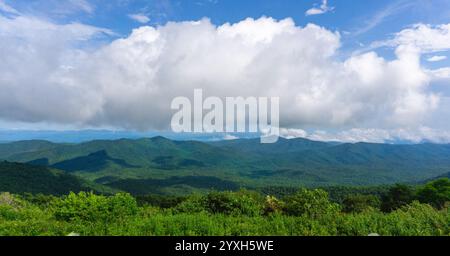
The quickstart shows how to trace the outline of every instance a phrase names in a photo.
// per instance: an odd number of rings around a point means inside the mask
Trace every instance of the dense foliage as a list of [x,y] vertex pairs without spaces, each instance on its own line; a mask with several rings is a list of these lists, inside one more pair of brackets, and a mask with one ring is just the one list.
[[395,145],[362,143],[346,144],[319,142],[299,138],[290,140],[281,138],[275,144],[261,144],[259,139],[244,139],[206,143],[195,141],[175,141],[160,137],[139,139],[99,140],[73,144],[47,142],[43,141],[23,141],[8,143],[0,143],[0,160],[25,163],[59,169],[87,180],[136,195],[159,194],[183,195],[195,192],[205,192],[211,189],[222,190],[235,190],[241,187],[258,188],[269,186],[296,187],[325,187],[338,185],[353,186],[369,186],[399,182],[404,183],[414,183],[447,176],[450,165],[450,144],[441,144]]
[[435,181],[430,182],[423,187],[420,188],[417,192],[417,196],[419,201],[430,204],[439,209],[444,208],[446,203],[449,201],[450,189],[450,179],[446,178],[442,178],[444,179],[439,179]]
[[13,193],[31,193],[36,194],[40,193],[57,195],[66,194],[72,191],[78,192],[94,190],[103,192],[112,191],[112,189],[106,188],[98,184],[87,182],[80,178],[61,171],[51,169],[44,167],[18,163],[13,163],[2,161],[0,161],[0,191],[7,191]]
[[[15,163],[1,162],[0,165],[0,187],[2,191],[8,191],[14,193],[26,192],[35,193],[50,192],[63,193],[67,193],[71,191],[80,191],[82,188],[82,184],[76,177],[67,175],[63,173],[53,172],[45,168]],[[44,191],[43,188],[49,188],[53,191]]]
[[213,191],[206,194],[195,194],[184,197],[172,197],[148,196],[135,198],[128,194],[120,193],[110,196],[81,192],[59,197],[44,195],[15,195],[8,193],[0,193],[0,235],[67,235],[73,232],[82,235],[264,235],[357,235],[366,236],[371,233],[396,236],[403,235],[413,236],[420,235],[450,235],[450,180],[440,179],[415,188],[398,185],[389,188],[383,196],[360,194],[347,194],[340,204],[331,200],[327,192],[321,189],[300,189],[296,192],[282,197],[278,197],[245,190],[234,192],[223,192]]

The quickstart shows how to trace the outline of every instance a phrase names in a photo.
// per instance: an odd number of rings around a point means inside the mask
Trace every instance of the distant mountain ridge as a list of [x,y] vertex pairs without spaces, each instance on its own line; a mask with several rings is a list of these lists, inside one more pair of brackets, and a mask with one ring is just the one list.
[[255,139],[249,139],[227,140],[208,143],[211,145],[217,146],[234,150],[238,150],[244,152],[258,154],[283,154],[299,152],[307,150],[314,150],[326,148],[337,144],[335,143],[319,142],[301,138],[291,139],[279,138],[278,143],[265,144],[261,144],[259,138]]
[[[334,143],[320,142],[303,139],[281,139],[275,144],[261,144],[259,139],[245,139],[211,142],[187,141],[175,141],[159,136],[151,138],[108,140],[98,140],[75,144],[62,144],[43,141],[24,141],[0,144],[0,159],[50,167],[60,169],[92,181],[101,180],[103,184],[116,186],[122,188],[138,184],[141,193],[147,185],[152,190],[158,181],[166,186],[186,189],[190,187],[204,189],[209,186],[221,188],[239,186],[263,186],[267,185],[288,186],[369,185],[386,184],[400,182],[415,182],[432,178],[450,172],[450,144],[393,145],[389,144],[357,143]],[[194,182],[190,177],[206,177],[201,184]]]

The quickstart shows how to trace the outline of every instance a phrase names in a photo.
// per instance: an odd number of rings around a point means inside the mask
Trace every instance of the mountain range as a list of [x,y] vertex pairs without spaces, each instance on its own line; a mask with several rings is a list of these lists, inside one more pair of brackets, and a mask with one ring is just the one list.
[[[188,141],[176,141],[161,137],[152,138],[107,140],[97,140],[80,143],[55,143],[40,140],[20,141],[0,144],[0,160],[8,161],[1,168],[14,170],[14,162],[24,164],[19,169],[23,169],[28,166],[36,172],[38,167],[51,172],[78,178],[91,187],[99,186],[103,189],[122,190],[137,194],[157,193],[162,194],[179,194],[193,191],[215,189],[222,190],[243,187],[288,186],[322,186],[345,185],[365,186],[403,182],[417,182],[448,174],[450,170],[450,144],[427,144],[405,145],[361,143],[336,143],[320,142],[303,139],[281,139],[275,144],[260,144],[259,139],[244,139],[210,142]],[[0,185],[0,191],[5,191],[4,185]],[[9,180],[4,172],[4,179]],[[11,179],[11,183],[19,181]]]

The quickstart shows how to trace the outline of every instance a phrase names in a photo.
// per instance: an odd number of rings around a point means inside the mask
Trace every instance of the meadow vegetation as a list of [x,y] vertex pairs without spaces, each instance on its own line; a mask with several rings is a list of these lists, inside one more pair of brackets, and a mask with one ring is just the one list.
[[306,236],[366,236],[372,233],[387,236],[450,236],[450,179],[439,179],[420,186],[396,185],[383,190],[381,195],[376,194],[348,193],[340,200],[331,199],[329,193],[322,189],[299,189],[292,193],[282,196],[276,196],[248,190],[218,192],[214,191],[204,194],[194,194],[183,197],[149,195],[136,197],[123,193],[108,196],[89,192],[72,193],[62,196],[0,193],[0,235],[7,236],[17,235],[22,236],[63,236],[73,233],[89,236],[93,235],[124,236],[153,236],[170,235],[207,236],[214,235],[237,236],[257,235]]

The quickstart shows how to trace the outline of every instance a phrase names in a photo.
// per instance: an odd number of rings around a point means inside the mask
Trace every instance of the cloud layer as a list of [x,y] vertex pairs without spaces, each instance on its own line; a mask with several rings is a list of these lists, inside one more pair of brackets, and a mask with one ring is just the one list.
[[388,60],[373,52],[355,55],[343,60],[337,57],[341,43],[339,33],[310,23],[304,27],[296,26],[291,19],[275,20],[271,18],[247,19],[235,24],[213,25],[208,19],[192,22],[171,22],[159,27],[144,26],[136,29],[127,37],[118,39],[98,47],[90,46],[99,38],[113,33],[108,30],[76,23],[62,25],[26,16],[5,17],[0,15],[0,91],[0,119],[22,122],[41,122],[87,126],[104,126],[140,130],[168,129],[172,112],[169,105],[175,96],[192,96],[194,88],[203,88],[206,96],[280,96],[281,126],[288,128],[313,127],[319,129],[331,128],[342,129],[355,127],[379,129],[414,129],[420,127],[427,115],[438,107],[440,96],[428,89],[433,74],[419,65],[422,53],[448,48],[442,38],[447,37],[448,25],[437,27],[416,26],[399,33],[395,39],[395,59]]
[[380,143],[388,142],[393,143],[403,142],[416,143],[428,142],[435,143],[450,142],[450,132],[423,126],[412,129],[379,129],[375,128],[363,129],[356,128],[340,131],[324,131],[318,130],[308,133],[307,131],[300,129],[286,129],[284,128],[280,130],[280,135],[285,138],[289,139],[298,138],[306,138],[317,141],[335,141],[353,143],[361,142]]

